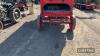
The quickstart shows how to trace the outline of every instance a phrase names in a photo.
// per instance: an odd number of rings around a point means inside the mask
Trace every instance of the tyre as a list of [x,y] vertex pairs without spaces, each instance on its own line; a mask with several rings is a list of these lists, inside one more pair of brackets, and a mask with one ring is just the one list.
[[37,21],[37,29],[40,31],[42,28],[42,21],[40,16],[38,16]]
[[67,39],[69,40],[73,40],[74,39],[74,35],[73,30],[68,29],[66,35],[67,33]]
[[25,17],[27,16],[27,14],[23,14],[20,16]]
[[0,21],[0,30],[1,32],[4,28],[4,25],[2,21]]
[[18,18],[19,20],[21,18],[21,14],[19,9],[17,8],[15,8],[12,13],[13,13],[13,18],[16,22]]
[[70,18],[69,29],[70,30],[74,30],[76,25],[76,20],[75,16],[73,16]]

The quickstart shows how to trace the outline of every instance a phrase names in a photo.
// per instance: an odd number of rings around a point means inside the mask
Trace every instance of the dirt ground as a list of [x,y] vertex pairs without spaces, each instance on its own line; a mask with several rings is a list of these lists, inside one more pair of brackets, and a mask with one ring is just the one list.
[[[35,15],[30,15],[22,19],[18,20],[18,23],[14,25],[7,28],[0,33],[0,56],[100,56],[100,26],[99,14],[95,14],[95,18],[91,19],[81,19],[77,18],[77,19],[76,30],[75,28],[74,32],[71,32],[67,30],[68,26],[66,25],[45,25],[44,29],[42,30],[44,31],[39,32],[36,27],[36,23],[37,15],[38,15],[40,11],[36,9],[40,9],[38,8],[36,8],[35,11]],[[95,50],[95,52],[93,53],[78,53],[77,50],[79,48],[94,48]],[[85,12],[83,13],[90,14],[86,12]],[[74,40],[69,40],[69,39],[73,39]],[[80,14],[82,13],[84,12],[80,12]],[[76,12],[78,11],[76,10],[75,10]],[[91,14],[93,14],[92,12]]]

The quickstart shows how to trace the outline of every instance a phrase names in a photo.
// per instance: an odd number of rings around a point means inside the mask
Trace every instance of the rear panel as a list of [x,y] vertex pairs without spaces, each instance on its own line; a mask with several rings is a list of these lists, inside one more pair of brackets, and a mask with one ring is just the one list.
[[[57,5],[63,7],[61,8],[65,8],[62,6],[66,6],[65,5],[70,8],[70,11],[74,10],[73,9],[74,4],[74,0],[40,0],[41,10],[42,13],[44,9],[44,8],[46,5],[50,5],[51,6],[55,4],[56,7]],[[66,7],[65,9],[67,9]],[[68,10],[69,10],[69,9],[68,8]]]

